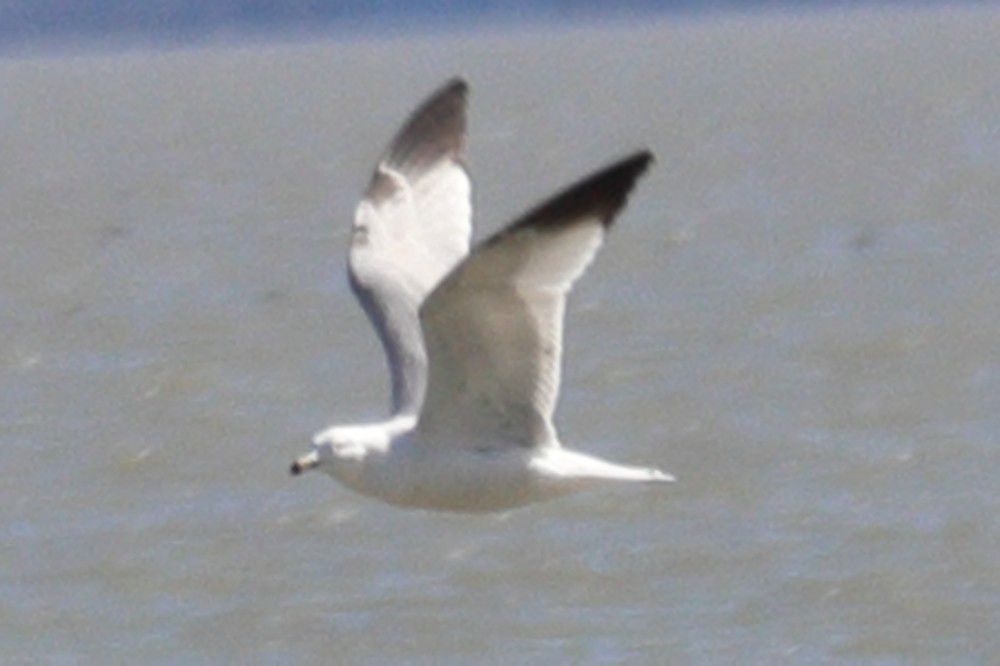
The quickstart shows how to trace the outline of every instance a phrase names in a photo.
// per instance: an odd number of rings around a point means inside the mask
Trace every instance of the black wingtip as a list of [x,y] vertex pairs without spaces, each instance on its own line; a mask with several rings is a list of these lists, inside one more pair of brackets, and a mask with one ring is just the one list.
[[656,159],[650,150],[640,150],[594,173],[571,186],[529,213],[514,225],[512,229],[530,226],[541,227],[554,227],[574,222],[587,217],[598,217],[606,228],[610,226],[626,202],[637,181]]
[[469,86],[462,76],[454,76],[445,83],[433,97],[443,94],[456,95],[467,95]]
[[458,157],[464,148],[467,120],[468,84],[460,77],[453,77],[435,91],[415,109],[393,139],[387,151],[386,160],[403,171],[425,167],[446,156]]
[[[614,208],[611,212],[611,218],[622,207],[640,177],[644,175],[651,165],[655,163],[655,155],[649,150],[641,150],[609,166],[590,177],[584,184],[588,182],[593,183],[593,187],[608,191],[614,201]],[[610,223],[610,219],[604,222]]]

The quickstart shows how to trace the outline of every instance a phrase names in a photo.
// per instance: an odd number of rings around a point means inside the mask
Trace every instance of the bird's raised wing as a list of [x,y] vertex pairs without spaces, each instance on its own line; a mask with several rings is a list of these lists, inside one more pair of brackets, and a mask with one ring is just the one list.
[[545,446],[559,443],[551,420],[559,391],[563,320],[566,296],[576,279],[581,276],[603,241],[605,232],[625,203],[631,188],[653,159],[651,153],[641,151],[581,181],[482,243],[435,289],[419,311],[430,362],[427,398],[417,428],[428,439],[458,446]]
[[351,287],[380,337],[391,373],[393,415],[418,414],[426,388],[427,360],[417,311],[429,292],[468,252],[471,229],[471,183],[462,162],[466,128],[467,84],[456,78],[435,92],[412,115],[396,135],[378,164],[356,212],[349,256],[349,274]]

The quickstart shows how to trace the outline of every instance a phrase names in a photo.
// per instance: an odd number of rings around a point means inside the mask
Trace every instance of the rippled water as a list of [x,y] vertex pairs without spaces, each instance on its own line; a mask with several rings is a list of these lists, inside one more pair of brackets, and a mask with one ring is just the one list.
[[[0,432],[2,563],[0,578],[0,661],[48,661],[465,662],[759,663],[988,661],[1000,653],[1000,409],[1000,14],[994,9],[727,19],[516,35],[476,33],[366,41],[0,61]],[[649,145],[660,158],[570,303],[564,392],[558,417],[564,442],[618,460],[661,465],[680,479],[665,492],[599,492],[489,518],[400,511],[356,497],[320,476],[290,479],[286,466],[321,425],[382,415],[387,389],[380,349],[345,286],[344,255],[352,206],[380,147],[416,101],[456,72],[473,84],[471,155],[480,237],[558,187],[633,148]]]

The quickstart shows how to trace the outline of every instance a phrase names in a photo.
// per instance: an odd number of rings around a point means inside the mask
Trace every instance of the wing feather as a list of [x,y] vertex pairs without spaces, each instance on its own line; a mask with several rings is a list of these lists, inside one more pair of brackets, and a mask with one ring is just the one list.
[[560,385],[562,334],[566,295],[592,260],[603,241],[606,230],[625,203],[631,188],[653,159],[649,152],[640,152],[590,176],[534,210],[478,246],[430,295],[419,312],[430,362],[427,399],[417,427],[433,441],[451,441],[459,446],[482,445],[536,447],[559,443],[552,420]]
[[434,93],[414,112],[393,139],[375,169],[364,196],[356,210],[348,264],[350,285],[378,334],[385,352],[391,375],[393,414],[418,414],[426,388],[427,360],[417,312],[427,295],[468,252],[471,229],[471,183],[462,161],[466,129],[467,85],[456,78]]

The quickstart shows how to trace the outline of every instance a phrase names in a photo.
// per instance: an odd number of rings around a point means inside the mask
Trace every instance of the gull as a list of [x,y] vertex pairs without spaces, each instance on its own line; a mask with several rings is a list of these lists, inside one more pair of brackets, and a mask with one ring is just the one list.
[[529,212],[471,250],[471,183],[463,161],[468,85],[458,77],[445,84],[411,114],[380,159],[355,214],[348,261],[350,285],[382,342],[391,376],[391,417],[384,422],[330,427],[314,436],[312,450],[291,464],[293,476],[313,468],[325,472],[355,492],[400,507],[471,513],[501,512],[605,485],[668,482],[674,478],[655,468],[621,465],[561,446],[553,420],[560,382],[564,311],[568,292],[591,262],[634,185],[654,159],[650,151],[637,152],[589,176]]

